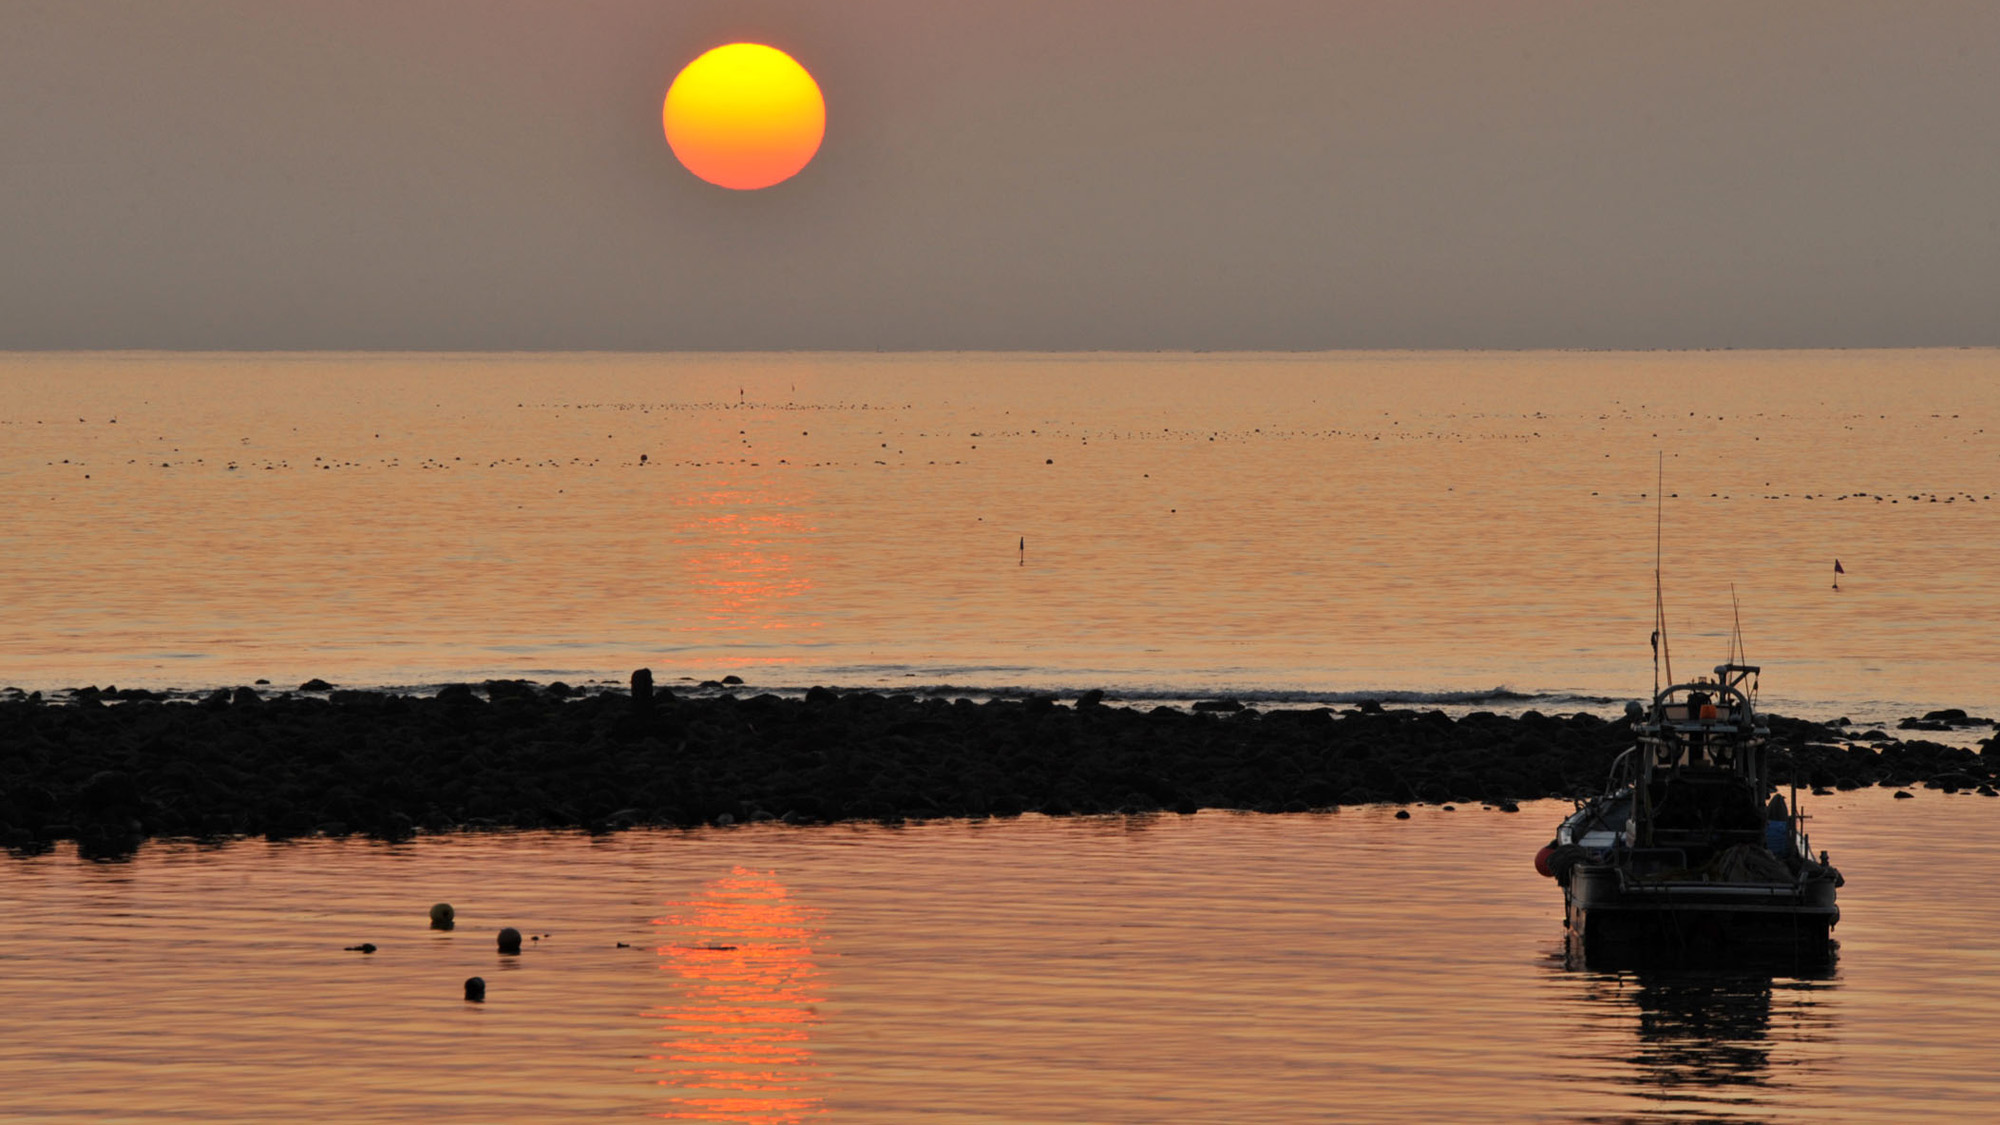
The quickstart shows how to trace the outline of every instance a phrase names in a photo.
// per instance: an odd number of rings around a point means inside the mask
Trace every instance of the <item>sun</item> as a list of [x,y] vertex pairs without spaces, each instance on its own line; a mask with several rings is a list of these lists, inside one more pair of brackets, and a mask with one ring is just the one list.
[[666,92],[662,113],[665,136],[677,158],[696,176],[717,186],[744,191],[766,188],[791,178],[810,162],[819,149],[825,131],[825,104],[819,86],[808,71],[785,52],[765,45],[741,42],[710,49],[683,68]]

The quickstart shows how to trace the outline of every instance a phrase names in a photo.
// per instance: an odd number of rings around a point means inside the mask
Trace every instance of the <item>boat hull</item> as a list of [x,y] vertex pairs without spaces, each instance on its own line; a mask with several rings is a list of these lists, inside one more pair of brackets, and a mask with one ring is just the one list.
[[1830,965],[1837,947],[1831,933],[1839,918],[1832,880],[1811,879],[1797,884],[1725,883],[1638,880],[1616,866],[1577,865],[1565,886],[1567,951],[1571,963],[1596,970],[1663,964],[1685,966],[1757,963],[1777,968],[1808,969]]

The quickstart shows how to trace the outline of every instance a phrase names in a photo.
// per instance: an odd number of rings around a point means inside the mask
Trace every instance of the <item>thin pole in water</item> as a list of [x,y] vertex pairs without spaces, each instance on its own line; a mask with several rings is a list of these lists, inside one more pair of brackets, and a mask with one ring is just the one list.
[[1022,536],[1019,542],[1020,566],[1025,566],[1025,536]]

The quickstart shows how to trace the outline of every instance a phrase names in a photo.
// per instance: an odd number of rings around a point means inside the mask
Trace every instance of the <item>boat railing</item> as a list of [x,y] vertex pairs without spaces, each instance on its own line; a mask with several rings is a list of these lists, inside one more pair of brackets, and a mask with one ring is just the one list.
[[1605,789],[1605,795],[1609,796],[1625,785],[1633,784],[1634,780],[1632,762],[1638,747],[1629,747],[1615,758],[1610,768]]
[[[1756,666],[1726,663],[1713,668],[1714,679],[1671,684],[1656,693],[1644,716],[1645,725],[1657,730],[1667,726],[1683,729],[1682,724],[1721,723],[1736,725],[1748,731],[1757,727],[1754,688],[1745,690],[1745,680],[1754,682],[1761,669]],[[1697,704],[1692,696],[1697,693],[1704,699]]]

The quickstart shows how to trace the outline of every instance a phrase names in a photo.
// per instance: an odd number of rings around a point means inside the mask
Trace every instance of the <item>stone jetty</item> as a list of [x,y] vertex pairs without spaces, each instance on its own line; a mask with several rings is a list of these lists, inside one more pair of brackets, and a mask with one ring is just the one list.
[[[976,700],[816,688],[800,697],[676,694],[645,681],[636,695],[507,681],[451,686],[430,697],[327,689],[270,696],[248,688],[177,700],[142,691],[72,693],[60,702],[15,694],[0,701],[0,845],[26,855],[75,839],[86,856],[127,856],[147,839],[364,835],[394,842],[425,832],[514,828],[612,831],[632,827],[1003,817],[1034,811],[1053,815],[1248,810],[1278,814],[1369,803],[1491,805],[1599,791],[1614,756],[1632,743],[1628,724],[1590,714],[1503,716],[1378,707],[1261,711],[1225,700],[1194,709],[1119,705],[1095,691],[1079,697]],[[1992,794],[2000,771],[2000,737],[1978,750],[1773,716],[1782,779],[1825,789],[1882,785]],[[1949,712],[1927,724],[1987,723]]]

